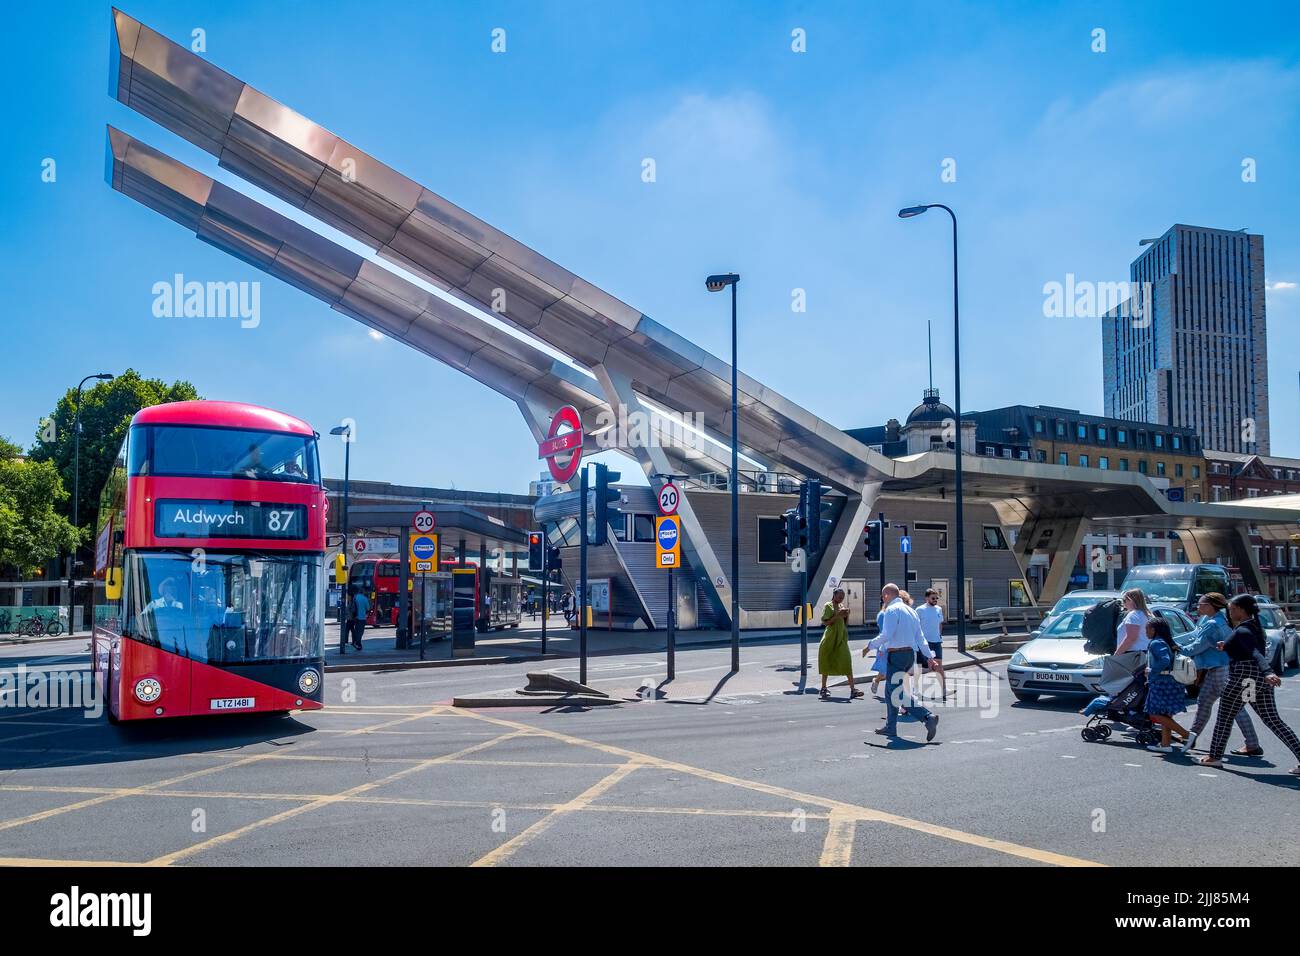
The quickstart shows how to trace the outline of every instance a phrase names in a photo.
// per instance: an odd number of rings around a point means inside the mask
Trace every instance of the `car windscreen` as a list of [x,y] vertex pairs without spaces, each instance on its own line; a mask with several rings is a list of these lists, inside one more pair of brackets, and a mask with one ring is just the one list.
[[1086,608],[1098,603],[1097,597],[1074,597],[1067,595],[1059,600],[1050,612],[1054,615],[1060,614],[1073,609]]
[[[1082,639],[1082,633],[1083,619],[1087,608],[1080,608],[1067,611],[1055,619],[1041,632],[1040,637],[1052,639]],[[1090,607],[1097,602],[1093,601],[1087,606]]]
[[1192,568],[1188,566],[1183,568],[1176,568],[1145,571],[1138,569],[1128,572],[1121,589],[1140,588],[1146,596],[1149,603],[1158,602],[1181,603],[1187,599],[1192,581]]

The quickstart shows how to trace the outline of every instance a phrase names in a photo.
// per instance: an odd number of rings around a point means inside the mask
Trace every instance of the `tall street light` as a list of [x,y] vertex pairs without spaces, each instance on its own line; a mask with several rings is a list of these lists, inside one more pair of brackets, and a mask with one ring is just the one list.
[[[330,435],[342,437],[345,449],[345,466],[342,521],[342,553],[344,557],[344,564],[350,578],[350,562],[347,549],[349,524],[348,518],[349,512],[350,451],[354,427],[350,423],[331,428]],[[340,594],[339,608],[340,622],[340,655],[345,654],[348,640],[347,595],[349,587],[345,584]]]
[[74,473],[72,509],[73,513],[73,524],[78,532],[78,542],[73,545],[69,560],[68,575],[68,634],[75,634],[74,596],[76,557],[80,531],[79,518],[79,440],[81,431],[79,421],[82,391],[86,382],[93,380],[110,380],[115,377],[109,373],[87,375],[78,385],[76,393],[76,410],[74,414]]
[[706,288],[711,292],[721,291],[730,285],[732,311],[731,334],[732,349],[731,362],[731,453],[729,481],[731,500],[731,621],[732,640],[731,668],[733,672],[739,672],[739,595],[738,493],[737,358],[737,285],[740,278],[737,273],[710,275],[706,280]]
[[953,262],[954,377],[954,407],[956,412],[955,467],[956,572],[958,649],[963,654],[966,649],[963,500],[962,483],[962,447],[960,375],[957,220],[955,214],[948,206],[941,204],[926,204],[899,209],[898,218],[907,219],[920,215],[930,209],[939,208],[947,212],[952,220]]

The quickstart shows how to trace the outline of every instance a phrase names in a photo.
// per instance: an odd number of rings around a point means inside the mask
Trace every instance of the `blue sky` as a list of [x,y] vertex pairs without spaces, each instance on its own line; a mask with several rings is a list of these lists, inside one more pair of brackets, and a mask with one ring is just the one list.
[[[898,221],[896,209],[917,202],[947,202],[962,218],[963,403],[969,410],[1022,402],[1103,411],[1100,328],[1096,320],[1043,318],[1044,282],[1125,280],[1139,241],[1180,222],[1263,233],[1267,266],[1273,452],[1300,456],[1300,37],[1291,3],[1209,4],[516,3],[210,4],[142,0],[123,9],[180,43],[203,28],[207,58],[719,355],[729,353],[727,303],[701,286],[710,271],[741,272],[741,368],[841,427],[906,416],[926,383],[925,321],[934,320],[936,385],[951,396],[951,303],[947,217]],[[63,390],[87,373],[133,367],[150,376],[191,379],[205,397],[251,401],[301,415],[323,432],[346,416],[358,422],[352,464],[358,478],[520,492],[541,467],[524,422],[510,401],[239,263],[108,187],[103,178],[105,124],[110,123],[245,191],[209,157],[107,95],[108,3],[24,4],[7,14],[0,208],[8,362],[0,407],[0,433],[25,443]],[[155,319],[151,287],[178,272],[198,281],[263,280],[259,328],[224,319]],[[341,473],[341,450],[329,439],[322,450],[327,473]],[[491,30],[506,29],[506,53],[491,53]],[[807,53],[791,52],[793,29],[806,30]],[[793,289],[806,289],[807,312],[791,311]],[[1242,182],[1242,159],[1256,160],[1257,182]],[[643,158],[655,159],[657,182],[642,182]],[[1093,29],[1105,29],[1106,52],[1091,52]],[[57,181],[41,182],[44,159],[56,160]],[[940,181],[945,159],[956,160],[956,182]]]

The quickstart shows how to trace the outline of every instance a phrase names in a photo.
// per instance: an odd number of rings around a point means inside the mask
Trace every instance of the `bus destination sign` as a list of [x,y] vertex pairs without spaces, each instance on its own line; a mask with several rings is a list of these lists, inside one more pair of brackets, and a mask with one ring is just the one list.
[[306,506],[301,504],[200,500],[158,500],[155,510],[155,536],[167,538],[233,538],[301,540],[308,537]]

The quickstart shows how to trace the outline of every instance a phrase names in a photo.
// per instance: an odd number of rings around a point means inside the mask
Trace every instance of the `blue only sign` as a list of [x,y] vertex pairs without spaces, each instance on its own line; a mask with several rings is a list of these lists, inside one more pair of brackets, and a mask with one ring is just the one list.
[[670,550],[675,547],[678,537],[678,528],[675,520],[671,518],[666,518],[660,522],[658,533],[659,546],[666,550]]
[[909,554],[911,550],[911,545],[910,536],[902,536],[900,539],[900,553],[905,554]]
[[418,559],[424,561],[432,559],[435,553],[436,548],[434,540],[430,537],[422,536],[414,539],[411,544],[411,552]]

